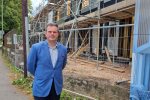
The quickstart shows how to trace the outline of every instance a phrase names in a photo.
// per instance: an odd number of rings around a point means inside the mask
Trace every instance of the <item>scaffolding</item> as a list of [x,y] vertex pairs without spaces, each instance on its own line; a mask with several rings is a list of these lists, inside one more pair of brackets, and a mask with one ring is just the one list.
[[[34,13],[34,17],[30,22],[33,31],[31,31],[31,32],[39,34],[36,38],[38,39],[40,35],[43,37],[44,33],[42,32],[45,31],[45,26],[47,25],[49,17],[50,17],[51,21],[58,23],[61,34],[61,37],[60,42],[68,47],[69,42],[72,37],[72,34],[75,34],[74,42],[76,43],[78,42],[77,38],[80,38],[82,42],[80,46],[82,45],[87,37],[88,35],[89,39],[89,43],[90,41],[90,30],[98,29],[98,33],[97,38],[98,36],[97,43],[97,48],[96,52],[98,52],[97,55],[97,67],[98,69],[99,48],[100,32],[101,34],[100,29],[103,29],[103,36],[104,36],[104,32],[106,28],[109,32],[113,28],[115,35],[114,33],[114,38],[116,38],[115,33],[116,35],[116,29],[114,28],[120,27],[124,27],[128,30],[130,26],[133,26],[133,22],[129,22],[129,19],[123,22],[123,25],[120,21],[120,26],[118,23],[121,19],[126,18],[132,17],[133,20],[135,5],[135,0],[131,1],[127,0],[124,1],[120,0],[114,0],[113,5],[109,5],[105,3],[111,0],[73,0],[49,0],[47,1],[42,1],[39,7],[38,8],[39,12],[35,14]],[[106,37],[104,37],[102,39],[102,50],[105,49],[107,50],[107,47],[104,47],[104,41]],[[81,32],[83,30],[88,30],[87,34],[83,38]],[[66,44],[64,44],[64,34],[68,34],[69,31],[69,35],[67,38]],[[77,50],[78,48],[78,51],[82,48],[78,46],[75,46],[74,50],[72,50],[72,52]],[[115,51],[113,51],[113,66],[114,68]],[[111,22],[114,23],[110,26],[106,25],[107,22]],[[108,9],[107,5],[111,8],[109,12],[107,9]],[[115,40],[113,41],[112,39],[110,40],[114,42],[113,44],[115,47]],[[40,39],[42,40],[38,40],[37,42],[43,40],[43,38]],[[52,11],[54,13],[50,15],[49,15]],[[119,5],[120,5],[122,6],[117,7],[115,7]],[[107,57],[109,57],[109,54],[107,54]],[[92,25],[97,25],[96,27]],[[75,58],[76,60],[76,56],[75,54]],[[110,58],[108,58],[109,60],[110,62]],[[125,4],[123,5],[120,4]],[[116,48],[111,48],[114,49]]]
[[[35,43],[45,40],[44,32],[46,27],[47,23],[52,22],[58,23],[60,31],[61,37],[59,40],[60,43],[64,45],[68,48],[68,59],[77,62],[83,62],[92,64],[96,65],[97,69],[105,68],[121,72],[121,73],[125,71],[117,68],[122,68],[131,67],[132,54],[133,38],[134,17],[135,7],[135,0],[49,0],[47,1],[42,1],[38,8],[38,12],[34,13],[34,18],[28,23],[31,24],[31,35],[29,36],[30,40],[29,39],[30,46]],[[124,79],[129,81],[131,79]],[[87,61],[80,60],[82,59]]]

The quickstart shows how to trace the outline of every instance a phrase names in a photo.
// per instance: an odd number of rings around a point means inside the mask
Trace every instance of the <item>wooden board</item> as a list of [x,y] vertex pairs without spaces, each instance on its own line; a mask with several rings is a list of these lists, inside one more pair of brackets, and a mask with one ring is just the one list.
[[[132,58],[133,45],[133,41],[134,33],[134,26],[132,26],[131,32],[131,36],[130,49],[130,58]],[[132,24],[134,24],[134,18],[136,17],[132,17]]]
[[103,65],[99,65],[99,66],[109,69],[117,71],[122,73],[126,71],[116,68],[112,67],[113,66]]
[[89,45],[89,43],[79,51],[77,53],[74,57],[78,57],[82,52],[86,50],[86,49]]
[[81,47],[80,45],[79,48],[74,52],[73,53],[70,57],[71,58],[76,54]]
[[87,40],[86,39],[82,45],[78,47],[78,49],[74,52],[73,53],[70,57],[70,58],[74,56],[78,51],[81,47],[83,47]]
[[72,52],[74,52],[74,43],[75,39],[74,41],[75,36],[74,38],[74,32],[76,31],[73,31],[72,38]]
[[129,58],[119,57],[115,57],[115,58],[127,60],[131,60]]
[[[128,34],[129,30],[129,27],[128,26],[124,28],[124,37],[123,50],[123,57],[127,57],[127,50],[128,48],[127,49],[128,43],[128,39],[129,37],[128,36],[129,32]],[[125,19],[125,23],[128,24],[129,24],[129,19]]]
[[[80,59],[76,59],[76,61],[78,61],[91,64],[97,65],[97,62],[85,60]],[[104,61],[98,61],[99,64],[104,64],[106,62]]]
[[108,50],[106,46],[104,46],[107,56],[109,61],[112,62],[110,58]]

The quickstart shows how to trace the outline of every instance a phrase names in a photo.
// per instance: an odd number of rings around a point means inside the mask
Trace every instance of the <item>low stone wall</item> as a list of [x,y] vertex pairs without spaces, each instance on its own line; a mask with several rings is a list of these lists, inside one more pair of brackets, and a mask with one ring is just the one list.
[[[3,47],[3,49],[5,53],[6,57],[11,64],[15,66],[15,49],[14,49]],[[17,49],[16,50],[16,67],[20,69],[23,69],[24,68],[23,64],[24,65],[23,63],[24,59],[23,54],[23,50]]]
[[92,77],[88,77],[79,75],[72,73],[65,73],[64,71],[63,76],[64,88],[73,91],[83,94],[93,97],[96,97],[96,94],[99,98],[99,100],[129,100],[129,98],[130,90],[128,89],[123,88],[117,85],[111,85],[109,81],[104,79],[99,79]]
[[[117,86],[119,85],[114,85],[110,84],[109,80],[96,78],[94,77],[84,76],[72,73],[69,73],[63,72],[63,81],[64,83],[63,88],[79,93],[89,96],[94,97],[95,99],[96,95],[101,98],[98,100],[129,100],[129,96],[130,92],[129,89],[127,89]],[[24,68],[23,61],[24,61],[23,54],[23,50],[16,49],[16,56],[17,60],[16,63],[16,67],[20,69],[21,67],[22,69]],[[7,48],[3,47],[3,49],[7,58],[12,65],[15,65],[15,50],[13,49],[9,49],[9,52]]]

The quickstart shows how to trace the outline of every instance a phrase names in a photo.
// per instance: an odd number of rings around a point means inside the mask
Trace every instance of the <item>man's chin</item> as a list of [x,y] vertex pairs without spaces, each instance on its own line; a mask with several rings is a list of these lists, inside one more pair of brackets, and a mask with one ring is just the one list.
[[47,41],[51,42],[56,42],[58,40],[52,39]]

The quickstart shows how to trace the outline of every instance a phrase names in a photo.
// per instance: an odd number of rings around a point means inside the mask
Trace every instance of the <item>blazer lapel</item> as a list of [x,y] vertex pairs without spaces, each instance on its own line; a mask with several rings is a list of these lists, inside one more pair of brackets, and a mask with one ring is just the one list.
[[45,40],[45,44],[44,42],[45,45],[44,47],[45,51],[45,54],[49,63],[52,68],[53,68],[53,66],[51,60],[50,52],[48,46],[47,40]]

